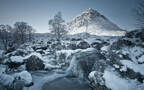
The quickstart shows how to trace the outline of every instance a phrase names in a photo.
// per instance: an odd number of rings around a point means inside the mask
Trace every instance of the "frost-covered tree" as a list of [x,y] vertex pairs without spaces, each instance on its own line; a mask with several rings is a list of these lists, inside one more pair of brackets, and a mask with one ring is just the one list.
[[6,51],[7,50],[9,45],[12,40],[11,30],[12,30],[11,26],[7,25],[0,25],[0,43],[1,41],[4,47]]
[[16,22],[14,25],[14,34],[15,42],[18,43],[22,44],[28,41],[28,40],[31,41],[32,37],[32,33],[34,33],[34,28],[33,30],[32,26],[29,25],[25,22]]
[[59,41],[61,40],[62,36],[66,34],[67,32],[64,24],[64,20],[63,20],[61,12],[58,12],[54,17],[53,19],[49,20],[49,24],[51,32],[51,33],[55,34],[56,40]]
[[144,28],[144,0],[139,0],[138,3],[137,8],[135,10],[136,16],[137,24],[136,24],[138,28]]

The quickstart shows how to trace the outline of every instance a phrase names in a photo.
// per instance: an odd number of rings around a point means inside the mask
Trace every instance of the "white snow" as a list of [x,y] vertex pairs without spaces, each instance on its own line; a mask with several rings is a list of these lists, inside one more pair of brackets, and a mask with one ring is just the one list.
[[28,59],[29,57],[33,56],[33,55],[38,57],[43,60],[42,55],[40,53],[34,52],[24,57],[24,59]]
[[[102,36],[121,36],[125,35],[126,32],[122,30],[116,25],[114,24],[103,16],[95,10],[87,10],[87,11],[83,13],[74,19],[68,24],[68,27],[70,31],[69,30],[69,34],[74,34],[86,32],[93,35]],[[86,25],[84,24],[85,20],[89,23]]]
[[116,68],[120,68],[119,65],[116,64],[112,65]]
[[122,66],[120,69],[121,73],[123,71],[127,71],[127,67],[126,66]]
[[45,69],[51,70],[52,69],[57,69],[62,67],[58,65],[54,65],[47,63],[45,63]]
[[104,46],[100,49],[103,51],[108,51],[109,47],[110,46]]
[[91,71],[88,77],[90,78],[90,79],[95,77],[95,75],[96,71],[92,71],[92,73]]
[[125,55],[128,55],[131,59],[133,62],[137,63],[137,61],[138,61],[136,57],[137,57],[143,54],[144,53],[144,49],[140,47],[136,46],[134,47],[130,48],[132,47],[125,47],[122,49],[122,53]]
[[144,55],[142,55],[138,60],[138,62],[143,63],[144,61]]
[[56,52],[58,57],[60,53],[61,54],[62,52],[62,54],[66,54],[66,58],[74,53],[81,51],[81,49],[78,49],[74,50],[61,50]]
[[10,59],[12,62],[16,62],[21,63],[25,60],[24,59],[22,56],[11,56]]
[[124,66],[129,68],[135,71],[136,72],[138,72],[142,74],[143,76],[144,74],[144,69],[143,71],[144,67],[144,64],[138,64],[128,60],[121,60],[121,62]]
[[104,76],[106,86],[109,88],[111,88],[113,90],[143,90],[144,88],[144,84],[141,84],[139,83],[135,80],[130,80],[122,78],[120,78],[120,76],[115,72],[111,70],[106,70],[104,73],[103,78]]

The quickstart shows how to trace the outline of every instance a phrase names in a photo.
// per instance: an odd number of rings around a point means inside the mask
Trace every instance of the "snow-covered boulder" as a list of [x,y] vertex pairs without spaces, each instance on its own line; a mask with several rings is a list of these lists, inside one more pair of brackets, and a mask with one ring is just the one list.
[[92,71],[91,73],[90,71],[88,78],[91,80],[89,81],[94,83],[92,84],[96,84],[99,83],[100,85],[104,85],[105,84],[104,81],[103,77],[103,73],[96,71]]
[[14,77],[16,81],[18,80],[19,81],[23,81],[25,86],[29,86],[33,85],[32,77],[30,73],[26,71],[21,71],[23,72],[16,73],[15,72]]
[[19,66],[24,64],[24,58],[21,56],[11,56],[10,59],[5,62],[9,67],[10,68],[15,68],[19,67]]
[[19,63],[23,63],[24,62],[24,58],[21,56],[11,56],[10,59],[11,62]]
[[28,52],[24,49],[18,49],[12,53],[14,54],[12,55],[19,56],[25,56]]
[[12,84],[14,80],[14,77],[10,75],[5,74],[1,74],[0,77],[0,85],[7,87],[10,87]]
[[89,77],[89,82],[90,86],[99,90],[112,90],[108,88],[105,86],[105,81],[103,77],[103,73],[97,71],[93,71],[89,74],[88,79]]
[[35,55],[31,54],[33,55],[28,56],[25,60],[26,65],[26,69],[31,71],[32,69],[32,71],[35,70],[40,70],[44,69],[44,65],[43,61],[39,56]]

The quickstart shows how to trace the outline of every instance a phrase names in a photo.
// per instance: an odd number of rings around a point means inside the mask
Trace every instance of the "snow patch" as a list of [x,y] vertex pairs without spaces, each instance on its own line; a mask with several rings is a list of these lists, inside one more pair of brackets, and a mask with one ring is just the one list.
[[136,72],[138,72],[142,74],[143,76],[144,74],[144,69],[143,71],[144,67],[144,64],[139,64],[132,62],[128,60],[121,60],[121,62],[124,66],[129,68],[135,71]]

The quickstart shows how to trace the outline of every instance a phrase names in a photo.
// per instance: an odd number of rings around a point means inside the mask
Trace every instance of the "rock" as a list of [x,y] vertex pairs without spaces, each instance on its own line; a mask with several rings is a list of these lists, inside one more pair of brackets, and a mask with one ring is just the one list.
[[16,49],[18,50],[14,51],[13,55],[18,56],[25,56],[27,53],[27,51],[23,49]]
[[32,77],[30,73],[26,71],[21,71],[23,72],[15,73],[14,75],[15,81],[19,81],[17,83],[20,81],[23,81],[23,83],[25,86],[29,86],[32,85],[33,81],[32,82]]
[[[96,62],[99,63],[98,61],[100,61],[104,59],[105,59],[105,57],[94,49],[86,49],[88,50],[84,50],[78,53],[74,54],[74,55],[71,61],[70,65],[68,69],[68,73],[69,71],[71,76],[72,75],[85,79],[83,78],[87,79],[89,74],[93,69],[94,66]],[[99,70],[101,66],[96,66],[99,67]],[[98,63],[97,65],[99,65]]]
[[100,50],[101,46],[102,47],[101,43],[95,42],[91,44],[92,47],[98,49],[96,50]]
[[39,70],[40,70],[44,69],[44,65],[42,60],[38,57],[34,55],[31,55],[31,56],[26,59],[25,58],[26,65],[26,69],[30,71]]
[[66,47],[73,50],[77,49],[77,45],[73,43],[71,43]]
[[6,52],[6,54],[9,53],[13,52],[13,51],[17,49],[14,47],[9,48]]
[[5,60],[5,64],[8,65],[9,68],[13,69],[18,67],[24,64],[24,60],[23,57],[19,56],[11,56],[9,60],[8,58],[6,62]]
[[88,77],[91,83],[91,85],[95,86],[97,84],[104,85],[105,83],[104,82],[103,73],[101,72],[96,71],[92,71],[92,73],[91,71]]
[[41,54],[45,54],[45,53],[42,49],[38,49],[35,51]]
[[87,43],[89,42],[84,41],[80,41],[77,45],[77,48],[82,49],[86,49],[90,47],[91,46]]

